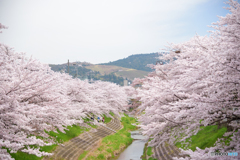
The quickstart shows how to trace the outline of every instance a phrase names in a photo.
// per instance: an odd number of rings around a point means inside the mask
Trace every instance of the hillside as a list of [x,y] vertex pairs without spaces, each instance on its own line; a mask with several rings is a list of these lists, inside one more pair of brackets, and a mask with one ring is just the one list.
[[[127,68],[117,66],[103,65],[95,65],[85,62],[72,62],[74,63],[70,63],[69,70],[69,74],[74,78],[78,78],[84,80],[86,79],[91,80],[99,80],[112,82],[120,85],[124,85],[123,84],[124,79],[128,79],[129,83],[130,82],[135,78],[142,78],[148,74],[148,72]],[[68,72],[68,68],[67,64],[59,64],[55,65],[53,64],[49,64],[49,65],[53,71],[66,73]]]
[[[119,85],[123,85],[123,80],[126,79],[131,82],[134,78],[143,78],[148,75],[148,73],[152,71],[152,69],[146,66],[149,64],[156,64],[156,63],[159,59],[158,60],[159,54],[157,53],[151,53],[149,54],[138,54],[132,55],[126,58],[111,62],[107,63],[99,64],[95,65],[87,62],[74,62],[70,63],[69,70],[69,74],[73,76],[81,79],[96,80],[108,81],[119,84]],[[59,72],[68,72],[67,69],[67,63],[63,64],[55,65],[50,65],[50,66],[53,70]]]
[[[83,77],[87,76],[87,73],[91,71],[91,70],[84,67],[81,67],[81,65],[74,65],[70,64],[69,69],[69,74],[73,76],[73,77],[76,76],[76,73],[79,73],[77,74]],[[53,71],[59,72],[63,72],[67,73],[68,71],[68,69],[67,64],[56,64],[58,65],[53,64],[49,64],[49,65]]]
[[128,68],[133,68],[133,69],[145,71],[150,72],[153,70],[145,65],[149,64],[155,64],[157,60],[158,61],[157,57],[159,57],[159,54],[157,53],[152,53],[148,54],[138,54],[132,55],[126,58],[117,60],[117,61],[110,62],[108,63],[103,63],[99,65],[107,65],[118,66]]
[[119,76],[132,80],[135,78],[144,78],[142,77],[147,76],[148,72],[134,69],[121,67],[117,66],[107,65],[89,65],[91,66],[86,66],[87,69],[90,69],[96,72],[100,72],[101,74],[102,75],[114,73],[117,76]]

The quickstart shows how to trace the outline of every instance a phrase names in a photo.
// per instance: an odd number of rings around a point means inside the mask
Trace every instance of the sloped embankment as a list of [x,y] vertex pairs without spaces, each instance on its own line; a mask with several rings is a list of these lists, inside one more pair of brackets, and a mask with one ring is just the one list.
[[133,139],[132,137],[131,139],[131,135],[130,131],[135,130],[136,130],[137,127],[132,123],[136,123],[136,119],[125,114],[126,115],[122,117],[121,120],[123,127],[123,128],[114,134],[104,137],[93,152],[89,153],[85,158],[87,160],[102,160],[111,159],[111,160],[117,157],[119,154],[121,152],[128,146],[132,143]]
[[51,157],[47,157],[43,159],[45,160],[54,160],[61,159],[74,160],[78,160],[78,157],[86,151],[90,151],[96,144],[99,140],[100,139],[106,136],[114,133],[122,127],[120,121],[116,118],[114,118],[108,123],[104,127],[103,125],[96,128],[96,132],[86,132],[76,137],[65,143],[64,142],[64,146],[58,146],[56,150],[53,153],[55,154]]

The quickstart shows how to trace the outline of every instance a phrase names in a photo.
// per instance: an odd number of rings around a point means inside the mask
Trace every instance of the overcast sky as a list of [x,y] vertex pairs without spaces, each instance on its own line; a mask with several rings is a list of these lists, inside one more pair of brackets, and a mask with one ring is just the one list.
[[206,26],[214,22],[218,21],[217,15],[224,16],[229,12],[223,9],[225,0],[0,0],[0,23],[8,27],[8,29],[4,29],[0,35],[0,42],[6,44],[11,47],[14,47],[16,52],[26,52],[28,56],[32,56],[44,63],[59,64],[66,63],[68,59],[71,61],[85,61],[93,63],[102,63],[121,59],[133,54],[160,52],[168,42],[178,43],[183,42],[188,40],[196,34],[203,36],[208,34],[207,30],[212,29]]

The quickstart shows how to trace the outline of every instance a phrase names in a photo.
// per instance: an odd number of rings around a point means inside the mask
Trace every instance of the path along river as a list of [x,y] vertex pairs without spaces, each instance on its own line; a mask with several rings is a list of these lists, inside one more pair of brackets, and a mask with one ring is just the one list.
[[140,158],[143,153],[145,143],[147,143],[147,141],[148,141],[146,136],[143,136],[139,130],[135,131],[133,131],[131,132],[131,136],[134,140],[131,145],[128,146],[120,155],[117,159],[118,160],[139,160],[142,158]]

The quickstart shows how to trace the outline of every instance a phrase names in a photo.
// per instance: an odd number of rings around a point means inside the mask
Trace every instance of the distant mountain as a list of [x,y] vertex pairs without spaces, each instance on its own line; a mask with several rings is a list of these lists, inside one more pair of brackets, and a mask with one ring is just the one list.
[[[123,81],[127,79],[127,80],[131,82],[134,78],[142,78],[152,71],[152,69],[148,67],[146,67],[146,65],[151,64],[156,64],[156,62],[160,60],[158,59],[159,55],[158,53],[152,53],[148,54],[140,54],[132,55],[126,58],[111,62],[102,64],[95,65],[87,62],[73,62],[69,63],[69,73],[72,77],[76,78],[92,80],[99,80],[112,82],[121,85],[123,85]],[[53,71],[60,72],[68,73],[68,64],[66,63],[64,64],[59,64],[55,65],[53,64],[49,64],[49,65]]]
[[160,60],[156,58],[160,56],[159,55],[158,53],[152,53],[148,54],[138,54],[132,55],[126,58],[117,60],[117,61],[110,62],[108,63],[103,63],[99,65],[109,65],[118,66],[126,68],[132,68],[137,70],[148,71],[146,72],[151,72],[152,70],[151,68],[147,67],[147,64],[156,64],[157,60],[158,61]]
[[124,82],[127,78],[128,82],[130,82],[135,78],[142,78],[148,74],[148,72],[144,71],[126,68],[121,67],[117,66],[103,65],[95,65],[85,62],[73,62],[69,63],[69,67],[68,66],[67,63],[63,64],[49,64],[49,65],[53,71],[57,72],[68,73],[68,67],[69,68],[69,73],[73,78],[78,78],[83,80],[87,79],[90,81],[94,81],[98,80],[107,81],[118,84],[122,86],[123,86]]

